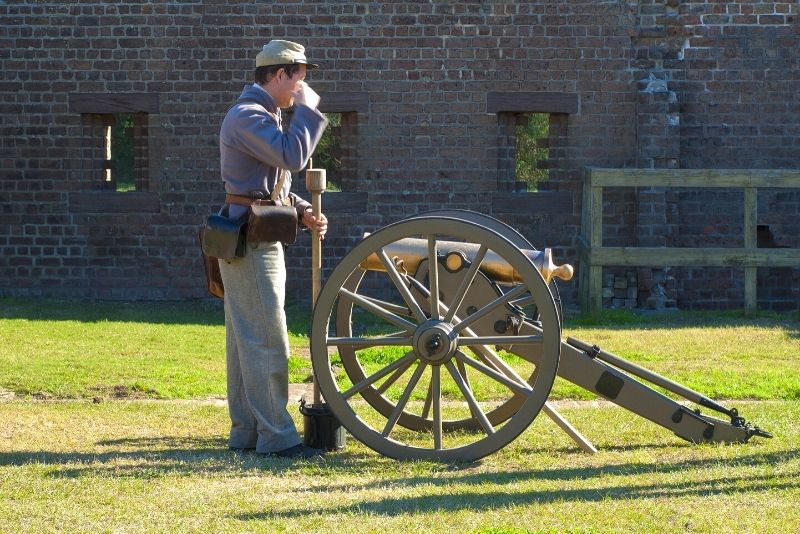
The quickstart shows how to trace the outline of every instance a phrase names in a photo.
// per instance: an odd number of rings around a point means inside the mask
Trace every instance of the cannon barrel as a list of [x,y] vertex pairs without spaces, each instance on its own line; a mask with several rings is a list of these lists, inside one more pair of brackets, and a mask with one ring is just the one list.
[[[427,240],[415,238],[403,238],[382,248],[390,258],[400,260],[408,273],[415,274],[421,261],[428,257]],[[443,241],[437,241],[437,255],[443,257],[445,267],[452,272],[456,272],[475,259],[481,246],[475,243]],[[574,270],[570,264],[557,265],[553,263],[551,249],[547,248],[543,251],[531,250],[521,250],[528,257],[547,283],[555,277],[568,282],[572,279]],[[481,263],[480,271],[496,282],[503,284],[510,284],[522,282],[522,278],[516,269],[497,254],[489,250]],[[373,253],[364,260],[361,265],[365,270],[382,271],[386,270],[377,253]]]

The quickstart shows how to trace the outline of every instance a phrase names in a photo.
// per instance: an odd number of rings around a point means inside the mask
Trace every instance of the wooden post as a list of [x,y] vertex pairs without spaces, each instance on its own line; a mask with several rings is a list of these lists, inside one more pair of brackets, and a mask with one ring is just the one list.
[[566,420],[549,402],[545,402],[543,409],[544,413],[547,415],[586,452],[593,454],[597,452],[596,447]]
[[586,212],[587,216],[588,230],[587,240],[589,244],[588,251],[588,296],[589,312],[594,315],[599,314],[602,310],[602,265],[595,265],[594,251],[603,247],[602,229],[603,221],[603,187],[594,185],[591,169],[583,186],[588,189],[586,197],[588,204]]
[[589,177],[592,170],[585,167],[583,171],[582,190],[581,221],[580,250],[579,279],[579,286],[581,309],[583,313],[588,313],[590,305],[589,302],[590,295],[589,290],[589,269],[591,253],[590,250],[591,244],[591,232],[589,227],[591,214],[590,205],[590,184]]
[[[321,207],[321,196],[326,188],[326,169],[313,169],[313,160],[309,159],[309,164],[306,170],[306,188],[312,196],[312,213],[318,220],[322,212]],[[314,229],[312,232],[311,243],[312,289],[311,302],[313,310],[315,304],[321,288],[321,272],[322,264],[321,241],[318,230]],[[313,389],[314,405],[318,407],[321,403],[321,396],[315,375],[312,372],[313,380]]]
[[[757,247],[757,189],[754,187],[744,187],[744,222],[743,226],[744,234],[744,246],[747,251],[753,253]],[[757,309],[757,267],[753,266],[746,266],[744,269],[744,300],[745,316],[750,317],[754,315]]]

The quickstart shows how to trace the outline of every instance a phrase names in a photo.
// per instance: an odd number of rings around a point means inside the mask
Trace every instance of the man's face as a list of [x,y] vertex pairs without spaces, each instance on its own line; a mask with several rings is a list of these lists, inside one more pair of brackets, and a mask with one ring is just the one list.
[[294,97],[294,93],[300,89],[300,82],[305,79],[307,67],[301,64],[299,70],[291,77],[287,76],[286,71],[281,69],[276,77],[276,92],[275,97],[277,105],[282,108],[287,108],[293,106]]

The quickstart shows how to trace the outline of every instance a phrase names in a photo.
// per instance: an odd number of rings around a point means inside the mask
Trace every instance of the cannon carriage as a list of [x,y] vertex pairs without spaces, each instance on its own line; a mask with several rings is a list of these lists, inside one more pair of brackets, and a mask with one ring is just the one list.
[[[704,396],[584,341],[561,338],[562,314],[556,279],[571,280],[572,267],[554,265],[550,249],[539,251],[517,231],[490,216],[463,210],[444,210],[422,214],[385,227],[364,237],[336,266],[317,297],[312,320],[311,353],[316,383],[330,410],[352,436],[381,454],[400,459],[475,460],[501,449],[523,432],[542,411],[550,417],[588,452],[595,448],[546,401],[557,375],[642,416],[693,442],[744,442],[754,435],[770,435],[746,422],[738,413]],[[724,414],[725,419],[709,416],[655,390],[655,385],[700,406]]]

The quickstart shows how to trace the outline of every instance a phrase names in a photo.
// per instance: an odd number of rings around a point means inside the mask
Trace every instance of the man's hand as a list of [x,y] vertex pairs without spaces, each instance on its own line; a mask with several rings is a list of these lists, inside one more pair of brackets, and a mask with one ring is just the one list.
[[321,241],[324,239],[327,229],[328,220],[324,214],[320,214],[319,221],[315,218],[311,207],[308,207],[303,213],[303,224],[312,231],[316,229],[319,233]]
[[319,96],[308,84],[303,81],[298,81],[298,90],[292,93],[295,104],[302,104],[314,109],[318,107],[320,100]]

